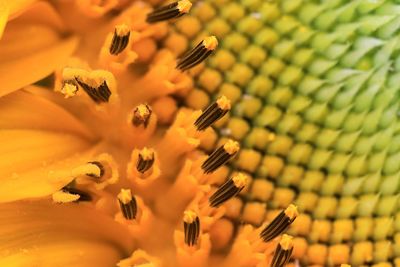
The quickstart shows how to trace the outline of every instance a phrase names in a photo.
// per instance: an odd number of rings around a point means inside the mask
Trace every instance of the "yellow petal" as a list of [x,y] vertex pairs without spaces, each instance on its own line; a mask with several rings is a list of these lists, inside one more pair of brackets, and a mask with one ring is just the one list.
[[133,243],[125,228],[108,217],[92,208],[84,205],[74,204],[68,204],[62,205],[50,203],[49,201],[36,201],[32,202],[16,202],[5,204],[0,204],[0,266],[20,267],[33,266],[49,267],[60,266],[94,266],[98,267],[107,266],[115,266],[119,259],[129,256],[133,249]]
[[94,152],[91,150],[92,144],[86,140],[70,134],[33,130],[0,130],[0,202],[8,202],[21,199],[48,196],[59,190],[70,182],[75,178],[72,174],[74,168],[89,161],[93,158]]
[[[1,98],[0,99],[0,129],[21,129],[44,130],[74,134],[91,140],[93,138],[90,132],[84,124],[60,106],[52,102],[45,98],[26,91],[18,91]],[[27,89],[33,88],[32,86]]]
[[4,35],[0,42],[0,84],[2,84],[0,91],[0,96],[7,94],[20,88],[33,83],[52,73],[56,68],[61,66],[73,52],[78,43],[77,38],[73,37],[65,38],[57,29],[56,23],[52,23],[44,24],[45,20],[35,22],[40,13],[40,7],[38,7],[20,17],[7,25]]

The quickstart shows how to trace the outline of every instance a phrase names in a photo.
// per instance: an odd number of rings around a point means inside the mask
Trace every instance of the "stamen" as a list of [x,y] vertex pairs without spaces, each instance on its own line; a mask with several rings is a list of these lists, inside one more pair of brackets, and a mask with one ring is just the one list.
[[219,206],[231,198],[235,196],[247,185],[248,181],[248,177],[245,175],[241,173],[239,173],[239,174],[226,181],[223,185],[221,185],[218,189],[209,199],[209,203],[211,207],[217,207]]
[[293,251],[293,237],[289,235],[284,234],[281,239],[275,251],[274,256],[271,263],[271,267],[282,267],[286,265],[289,261]]
[[231,107],[230,102],[225,96],[221,96],[221,97],[217,99],[217,101],[208,106],[203,112],[197,119],[194,124],[197,128],[198,131],[202,131],[209,127],[210,126],[215,122],[220,119],[229,111]]
[[227,162],[232,158],[233,158],[238,151],[240,147],[238,142],[232,140],[228,140],[224,145],[220,147],[211,154],[204,162],[201,167],[206,174],[214,172],[214,171]]
[[215,36],[209,36],[211,37],[207,37],[196,46],[196,47],[189,51],[184,54],[178,61],[177,65],[177,69],[184,71],[189,69],[199,64],[207,58],[216,48],[218,44],[218,42]]
[[160,7],[156,9],[147,15],[147,17],[146,21],[149,23],[154,23],[180,17],[189,12],[191,8],[192,4],[190,1],[186,0],[182,0],[170,4],[165,6]]
[[200,231],[200,221],[198,215],[193,211],[189,210],[184,212],[184,219],[183,217],[184,225],[184,232],[185,244],[189,246],[193,246],[196,245],[199,237]]
[[143,148],[139,153],[136,167],[137,171],[143,174],[145,172],[150,169],[153,165],[155,159],[154,158],[154,150],[152,149]]
[[152,112],[152,109],[146,104],[140,104],[135,108],[133,112],[132,123],[134,126],[138,127],[141,125],[142,125],[146,128],[150,120]]
[[262,238],[264,242],[268,242],[272,240],[276,237],[284,232],[296,218],[298,214],[297,208],[295,205],[291,204],[276,217],[274,219],[268,226],[266,226],[264,230],[260,233],[260,237]]
[[108,102],[111,95],[111,92],[108,86],[106,81],[103,81],[101,85],[96,88],[93,87],[83,82],[77,77],[74,78],[77,82],[82,88],[89,96],[94,101],[97,103],[106,102]]
[[125,24],[121,24],[123,25],[116,25],[113,37],[109,51],[111,55],[117,55],[123,51],[127,46],[129,42],[130,35],[130,31],[129,27]]
[[90,164],[94,165],[98,168],[98,172],[96,173],[88,173],[85,175],[96,178],[100,178],[103,177],[103,176],[105,172],[104,167],[100,162],[96,161],[91,161],[93,162],[88,162],[88,164]]
[[126,220],[132,220],[136,218],[137,212],[137,204],[136,200],[133,195],[132,197],[131,190],[129,189],[121,189],[120,193],[118,195],[118,199],[120,206],[121,211]]

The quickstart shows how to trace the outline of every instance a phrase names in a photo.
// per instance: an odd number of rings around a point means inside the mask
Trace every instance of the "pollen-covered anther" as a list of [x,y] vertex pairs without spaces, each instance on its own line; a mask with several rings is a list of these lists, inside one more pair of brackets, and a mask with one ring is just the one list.
[[67,186],[56,192],[52,194],[52,198],[53,202],[58,203],[67,203],[81,201],[91,201],[92,197],[87,193],[83,191],[76,188],[69,186]]
[[74,180],[77,185],[85,185],[91,187],[91,191],[92,190],[98,191],[103,189],[109,185],[114,184],[118,181],[119,177],[118,171],[118,167],[113,157],[106,153],[102,153],[94,158],[93,160],[75,168],[71,171],[71,176],[75,178]]
[[215,102],[208,106],[196,120],[194,124],[197,128],[198,131],[202,131],[209,127],[210,126],[215,122],[223,117],[231,108],[230,100],[224,96],[219,97]]
[[184,221],[184,238],[185,244],[189,246],[193,246],[196,245],[200,234],[200,220],[196,212],[195,212],[191,210],[188,210],[184,212],[183,223]]
[[276,249],[270,266],[273,267],[284,267],[289,261],[293,251],[293,237],[289,235],[284,234],[281,239]]
[[104,70],[100,69],[96,70],[89,70],[77,68],[64,68],[62,75],[64,81],[70,81],[72,80],[83,89],[83,90],[92,100],[98,104],[106,102],[110,102],[110,97],[117,98],[116,89],[116,80],[114,76],[111,72]]
[[157,8],[147,15],[147,17],[146,21],[149,23],[154,23],[180,17],[189,12],[191,8],[192,4],[190,1],[186,0],[182,0],[170,4],[168,5]]
[[239,143],[233,140],[228,140],[225,144],[214,151],[204,162],[201,167],[206,174],[211,173],[213,172],[233,158],[239,150],[240,146]]
[[103,164],[98,161],[91,161],[93,162],[88,162],[89,166],[93,165],[92,170],[91,172],[86,173],[86,175],[95,178],[102,178],[105,172]]
[[218,45],[217,37],[213,36],[208,36],[210,37],[207,37],[203,40],[195,47],[191,50],[187,52],[180,58],[178,60],[176,68],[183,71],[187,70],[199,64],[204,61],[207,57],[211,55]]
[[110,54],[115,55],[117,55],[123,51],[127,46],[129,42],[130,35],[130,31],[129,27],[126,24],[116,25],[114,32],[113,38],[111,42],[111,45],[109,49]]
[[153,165],[155,158],[155,154],[153,149],[149,149],[145,147],[139,152],[136,167],[137,171],[143,174],[144,173],[150,169]]
[[279,213],[279,215],[273,219],[271,223],[270,223],[264,228],[260,234],[261,239],[265,242],[268,242],[272,240],[285,231],[291,225],[298,215],[298,211],[296,206],[292,204],[287,207],[286,209]]
[[131,120],[132,124],[136,127],[138,127],[142,125],[146,128],[148,125],[152,114],[152,110],[150,106],[146,104],[139,104],[133,111],[132,118]]
[[88,95],[93,101],[97,103],[108,102],[111,95],[111,91],[106,81],[104,80],[101,84],[96,87],[94,87],[82,81],[79,77],[74,77],[77,82]]
[[137,204],[136,200],[134,196],[132,196],[131,191],[130,189],[121,189],[120,193],[117,195],[121,211],[125,219],[129,220],[133,220],[136,218],[137,212]]
[[219,206],[228,200],[232,198],[241,192],[246,185],[248,184],[249,180],[247,176],[241,173],[239,173],[228,180],[218,188],[216,192],[209,198],[209,203],[211,207],[217,207]]

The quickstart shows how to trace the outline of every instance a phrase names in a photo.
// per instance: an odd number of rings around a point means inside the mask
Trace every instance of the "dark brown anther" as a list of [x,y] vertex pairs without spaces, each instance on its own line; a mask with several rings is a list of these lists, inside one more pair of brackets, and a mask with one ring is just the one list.
[[218,188],[216,192],[209,198],[209,203],[211,207],[217,207],[219,206],[228,200],[232,198],[241,192],[248,182],[248,178],[245,174],[239,173],[233,177],[228,180]]
[[170,20],[171,19],[178,18],[189,12],[191,8],[192,4],[190,1],[186,0],[180,0],[182,1],[175,2],[168,5],[157,8],[153,11],[147,15],[147,17],[146,21],[149,23],[154,23],[162,21]]
[[189,246],[193,246],[196,245],[199,237],[200,231],[200,221],[198,215],[193,211],[184,211],[184,219],[183,217],[184,225],[184,234],[185,244]]
[[230,102],[225,96],[222,96],[215,101],[215,102],[208,106],[196,120],[194,124],[197,128],[198,131],[202,131],[206,129],[212,125],[215,122],[220,119],[229,111],[231,107]]
[[121,189],[120,193],[118,195],[118,199],[120,206],[121,211],[125,219],[129,220],[133,220],[136,219],[137,213],[137,204],[136,200],[134,196],[132,196],[131,191],[130,189]]
[[262,232],[260,233],[260,237],[262,238],[264,242],[268,242],[272,240],[282,233],[287,230],[287,229],[293,222],[296,218],[298,214],[297,208],[295,205],[291,204],[286,209],[279,213],[277,217],[274,218],[270,224],[266,226]]
[[216,48],[218,44],[218,42],[215,36],[211,36],[206,38],[202,41],[195,47],[191,50],[187,52],[178,60],[176,68],[182,71],[188,70],[189,69],[199,64],[205,60]]

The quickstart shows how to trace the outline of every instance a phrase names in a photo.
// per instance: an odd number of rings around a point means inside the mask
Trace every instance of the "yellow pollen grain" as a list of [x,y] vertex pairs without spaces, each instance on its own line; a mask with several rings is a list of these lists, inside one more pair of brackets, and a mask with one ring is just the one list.
[[143,159],[144,160],[152,160],[154,157],[154,151],[155,150],[151,149],[145,147],[139,152]]
[[130,32],[130,28],[125,24],[120,24],[115,27],[116,34],[119,36],[125,36]]
[[132,194],[130,189],[121,189],[121,190],[117,197],[118,197],[119,200],[124,204],[128,204],[132,199]]
[[244,187],[247,186],[247,185],[249,181],[248,176],[244,175],[246,174],[240,173],[238,174],[232,178],[232,182],[233,181],[235,186],[238,188]]
[[240,147],[239,143],[233,140],[228,140],[224,145],[223,147],[226,152],[231,155],[235,154],[240,148]]
[[75,85],[67,83],[65,83],[62,88],[61,93],[64,94],[65,98],[67,98],[75,96],[78,90],[78,89]]
[[141,104],[136,108],[135,113],[140,116],[143,120],[150,115],[150,112],[147,106],[143,104]]
[[229,110],[231,109],[231,105],[230,101],[227,97],[223,96],[219,97],[221,98],[218,98],[216,102],[219,108],[223,110]]
[[296,206],[292,204],[291,203],[285,211],[284,210],[285,215],[289,217],[291,219],[292,219],[298,216],[298,211]]
[[216,37],[214,36],[209,36],[204,39],[202,43],[203,43],[204,47],[209,50],[215,50],[218,45],[218,41]]
[[194,222],[198,216],[197,213],[191,210],[187,210],[183,212],[185,213],[184,214],[183,221],[190,224]]
[[293,246],[293,237],[289,235],[285,234],[283,234],[279,244],[280,244],[283,250],[288,250],[292,248]]
[[182,13],[188,13],[190,10],[192,6],[192,3],[190,1],[186,0],[182,0],[180,1],[179,1],[177,6],[178,10]]
[[73,194],[66,192],[60,191],[53,193],[52,198],[53,202],[58,203],[69,203],[75,201],[76,201],[81,197],[77,194]]

